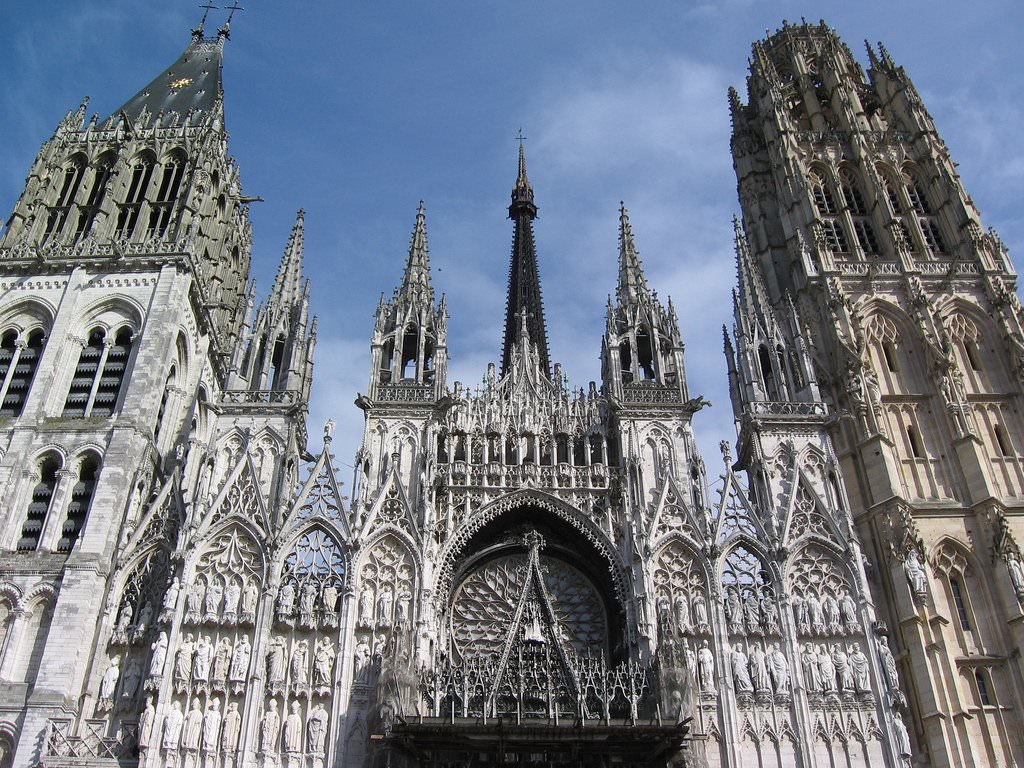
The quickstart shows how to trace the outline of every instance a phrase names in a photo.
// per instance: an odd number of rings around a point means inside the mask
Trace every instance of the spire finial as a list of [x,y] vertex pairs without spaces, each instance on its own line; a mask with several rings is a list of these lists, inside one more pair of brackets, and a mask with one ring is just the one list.
[[425,219],[425,208],[423,200],[420,200],[410,241],[409,250],[401,287],[399,293],[409,298],[422,295],[428,303],[433,303],[433,294],[430,277],[429,255]]
[[278,302],[282,306],[298,299],[303,293],[302,282],[304,239],[304,210],[300,208],[297,213],[295,222],[292,228],[286,248],[281,260],[272,291],[272,295]]
[[624,203],[620,201],[619,238],[619,283],[616,296],[621,304],[634,304],[649,293],[638,251],[635,244],[628,213]]
[[198,39],[202,36],[210,9],[211,11],[220,8],[207,0],[207,2],[198,6],[199,8],[203,9],[203,15],[198,25],[192,32],[193,37]]
[[242,6],[238,5],[237,0],[232,0],[232,4],[225,7],[229,12],[228,17],[223,26],[218,31],[218,36],[226,39],[230,39],[230,25],[236,11],[246,10]]

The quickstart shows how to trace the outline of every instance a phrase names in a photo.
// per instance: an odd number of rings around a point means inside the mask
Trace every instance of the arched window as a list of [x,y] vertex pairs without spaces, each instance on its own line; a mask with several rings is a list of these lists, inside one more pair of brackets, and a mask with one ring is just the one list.
[[777,376],[774,368],[771,354],[766,346],[760,345],[758,348],[758,361],[761,372],[762,382],[765,390],[765,394],[768,400],[775,402],[781,400],[780,395]]
[[812,197],[819,220],[826,245],[832,251],[838,253],[849,253],[849,247],[845,232],[838,216],[838,208],[835,197],[827,182],[823,170],[813,170],[809,173],[808,178]]
[[1001,455],[1005,457],[1009,457],[1015,455],[1009,435],[1001,424],[995,424],[993,428],[997,446]]
[[27,336],[19,340],[19,333],[13,329],[9,329],[0,336],[0,416],[17,416],[21,414],[35,374],[44,343],[45,336],[41,328],[30,331]]
[[92,501],[100,467],[98,458],[93,455],[89,455],[81,462],[78,478],[72,489],[66,516],[56,548],[57,552],[70,552],[77,541],[84,527]]
[[920,226],[922,236],[927,250],[933,253],[946,253],[947,249],[939,226],[928,198],[926,188],[918,175],[909,169],[904,169],[903,180],[908,200]]
[[840,171],[840,181],[844,200],[851,217],[855,236],[858,244],[863,252],[867,255],[874,255],[879,253],[878,242],[869,212],[865,203],[860,182],[855,173],[852,169],[843,167]]
[[80,207],[75,236],[76,240],[87,234],[91,228],[105,196],[109,181],[111,176],[115,158],[112,153],[106,153],[94,164],[92,180],[89,193],[84,204]]
[[150,235],[163,236],[170,222],[180,190],[186,163],[183,153],[177,151],[168,156],[163,165],[160,181],[156,197],[151,207],[148,230]]
[[961,628],[965,631],[971,631],[972,624],[965,600],[959,575],[955,574],[951,574],[949,578],[949,586],[953,601]]
[[46,455],[39,463],[38,467],[39,477],[38,481],[33,489],[26,513],[20,537],[17,543],[17,551],[34,551],[38,549],[44,525],[50,509],[57,483],[57,473],[61,466],[60,457],[52,453]]
[[63,172],[59,192],[54,204],[49,209],[43,239],[60,234],[74,205],[85,170],[85,161],[81,158],[75,157],[68,164]]
[[45,647],[52,619],[53,609],[52,600],[40,600],[34,605],[20,634],[15,672],[13,676],[16,682],[26,683],[31,685],[35,682]]
[[148,189],[154,168],[154,160],[148,155],[140,155],[133,164],[127,192],[125,199],[120,205],[116,226],[116,232],[119,237],[130,238],[134,233]]
[[636,331],[637,355],[637,362],[644,380],[651,380],[655,379],[655,366],[653,348],[650,334],[644,326]]
[[622,379],[623,383],[632,383],[633,379],[632,364],[632,357],[628,340],[623,340],[620,344],[619,348],[620,354],[620,366],[622,374]]
[[978,695],[979,705],[984,706],[992,706],[994,703],[994,698],[991,693],[987,678],[987,671],[978,669],[975,673],[975,680],[978,691]]
[[177,371],[175,366],[172,366],[165,383],[165,385],[158,410],[154,435],[159,438],[163,434],[164,430],[163,424],[172,390],[176,382]]
[[125,379],[128,363],[134,342],[132,328],[123,326],[115,332],[105,331],[99,327],[92,331],[80,355],[64,406],[63,415],[69,417],[110,416],[115,411]]
[[906,426],[907,439],[911,454],[914,458],[919,459],[924,458],[924,451],[920,435],[917,428],[911,424]]

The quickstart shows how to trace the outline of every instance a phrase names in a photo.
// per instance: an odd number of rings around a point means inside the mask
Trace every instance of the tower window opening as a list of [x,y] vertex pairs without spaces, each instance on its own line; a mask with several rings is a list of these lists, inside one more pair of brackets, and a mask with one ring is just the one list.
[[43,331],[38,329],[30,332],[24,344],[19,347],[17,331],[10,329],[0,339],[0,405],[0,416],[19,416],[22,412],[35,375],[45,338]]
[[279,389],[284,385],[287,374],[287,370],[283,368],[286,341],[283,335],[278,337],[275,342],[271,358],[271,363],[268,375],[268,388],[273,389]]
[[528,433],[525,436],[525,451],[522,459],[522,463],[525,464],[535,463],[536,436],[532,434]]
[[109,180],[112,174],[113,160],[105,156],[95,167],[92,184],[84,206],[80,210],[75,236],[76,240],[87,234],[91,228],[96,215],[99,210],[105,196]]
[[972,628],[960,581],[956,576],[951,576],[949,582],[954,604],[958,617],[961,628],[965,631],[971,631]]
[[552,440],[550,435],[542,435],[540,439],[540,464],[546,466],[552,465]]
[[874,228],[871,222],[868,218],[855,218],[853,222],[854,231],[860,248],[868,255],[877,255],[880,251]]
[[963,346],[967,361],[973,371],[978,372],[982,370],[980,362],[980,351],[975,341],[971,339],[964,339]]
[[924,452],[921,442],[920,436],[914,425],[907,425],[906,431],[909,445],[913,458],[919,459],[924,458]]
[[985,706],[991,706],[993,702],[987,681],[985,672],[981,670],[975,671],[975,679],[978,691],[979,701],[980,705]]
[[863,196],[861,192],[859,183],[851,171],[847,169],[843,169],[840,174],[842,191],[844,200],[851,214],[855,216],[862,216],[867,215],[867,210]]
[[151,235],[163,236],[166,232],[178,197],[185,169],[185,159],[179,155],[174,155],[164,163],[161,179],[157,193],[157,197],[152,206],[148,228]]
[[128,362],[134,341],[130,327],[123,327],[113,336],[112,343],[102,329],[93,329],[81,352],[65,402],[63,413],[64,417],[111,416],[115,410],[125,379]]
[[1014,455],[1014,453],[1009,436],[1001,424],[995,424],[993,429],[997,446],[1002,457],[1009,457]]
[[816,210],[820,216],[834,216],[837,212],[837,208],[834,197],[823,178],[816,173],[812,172],[809,176],[809,181]]
[[57,472],[60,467],[60,461],[56,455],[48,455],[39,463],[39,481],[33,489],[20,536],[17,546],[17,551],[34,551],[38,549],[42,532],[50,507],[57,484]]
[[826,219],[821,221],[821,225],[827,247],[832,251],[838,253],[849,253],[849,247],[847,239],[841,223],[835,219]]
[[116,228],[119,237],[130,238],[133,234],[141,212],[153,171],[154,165],[152,159],[144,158],[137,161],[132,169],[127,196],[120,207]]
[[113,414],[125,380],[125,376],[133,342],[132,332],[128,327],[123,327],[116,333],[113,344],[109,347],[98,378],[98,385],[95,389],[91,410],[93,415],[108,416]]
[[454,450],[453,460],[457,462],[465,462],[467,458],[466,445],[467,437],[465,433],[459,432],[451,434],[452,443]]
[[514,464],[518,463],[518,452],[516,442],[516,438],[510,435],[506,437],[504,444],[504,463],[509,464]]
[[557,456],[556,458],[558,463],[569,463],[569,440],[568,436],[563,434],[556,437],[556,450]]
[[449,459],[448,454],[447,441],[448,437],[446,433],[440,432],[437,436],[437,448],[436,446],[437,460],[440,463],[448,463]]
[[780,401],[780,395],[777,378],[773,366],[771,354],[766,346],[762,345],[758,347],[758,361],[761,372],[761,377],[767,399],[770,401]]
[[633,379],[632,364],[632,359],[629,342],[624,340],[619,346],[620,358],[620,366],[622,374],[622,379],[623,383],[632,383]]
[[416,377],[416,367],[418,354],[419,336],[417,326],[409,325],[406,330],[403,337],[402,346],[401,372],[400,375],[401,380],[409,380]]
[[908,172],[904,174],[905,189],[913,211],[921,215],[929,215],[933,212],[928,201],[927,195],[920,181],[919,181]]
[[938,224],[931,218],[920,217],[919,221],[926,246],[929,251],[933,253],[946,253],[947,249]]
[[73,486],[65,520],[61,530],[61,536],[55,549],[59,552],[70,552],[79,538],[84,527],[94,493],[99,467],[99,461],[94,457],[90,456],[82,461],[77,481]]
[[591,463],[593,464],[604,463],[602,447],[602,435],[595,433],[590,436],[590,445]]
[[585,449],[585,444],[583,436],[579,435],[574,437],[573,442],[573,462],[575,466],[585,466],[586,462]]
[[61,188],[55,205],[50,208],[43,237],[44,240],[62,231],[69,214],[74,204],[83,175],[85,166],[82,162],[74,161],[65,169]]
[[884,340],[881,345],[882,354],[888,371],[895,373],[898,369],[897,357],[894,344],[888,340]]
[[651,342],[651,338],[646,328],[642,328],[636,332],[637,354],[637,363],[645,380],[652,380],[656,378],[653,348]]
[[903,206],[895,186],[890,179],[886,177],[884,183],[884,187],[886,196],[895,215],[902,215],[904,211]]
[[393,341],[389,339],[383,346],[379,379],[380,383],[388,383],[392,380],[391,371],[393,363],[394,347]]

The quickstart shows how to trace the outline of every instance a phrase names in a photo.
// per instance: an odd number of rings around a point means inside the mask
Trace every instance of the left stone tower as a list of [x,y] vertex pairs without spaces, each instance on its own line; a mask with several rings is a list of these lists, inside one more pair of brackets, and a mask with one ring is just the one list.
[[[243,509],[251,527],[268,539],[280,497],[289,496],[305,441],[305,418],[315,332],[307,321],[308,297],[301,275],[302,225],[299,217],[270,298],[249,323],[252,295],[247,288],[252,232],[236,166],[227,151],[221,70],[228,25],[211,38],[199,25],[181,56],[107,119],[87,118],[85,102],[61,120],[38,154],[0,240],[0,607],[0,765],[70,764],[81,758],[132,759],[156,720],[175,719],[182,704],[162,681],[162,664],[181,648],[177,573],[199,569],[192,555],[213,557],[205,539],[221,534],[212,518]],[[234,528],[233,549],[217,550],[219,571],[248,567],[250,579],[222,576],[208,591],[219,591],[255,617],[263,554]]]

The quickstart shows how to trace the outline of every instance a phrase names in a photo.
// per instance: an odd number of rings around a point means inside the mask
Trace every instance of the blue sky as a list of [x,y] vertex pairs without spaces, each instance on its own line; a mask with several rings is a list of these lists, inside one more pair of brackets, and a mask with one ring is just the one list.
[[[425,199],[435,290],[448,294],[450,379],[475,384],[499,353],[511,228],[505,212],[515,173],[517,130],[523,128],[540,217],[535,226],[552,358],[562,361],[576,387],[598,377],[605,300],[615,285],[618,201],[625,200],[651,285],[675,301],[683,327],[691,392],[707,396],[715,406],[700,413],[694,426],[713,475],[717,472],[717,442],[734,436],[721,349],[721,324],[730,321],[729,291],[734,280],[730,217],[738,211],[729,147],[726,87],[743,88],[750,43],[789,19],[827,20],[864,63],[863,39],[882,40],[914,80],[988,226],[994,226],[1017,257],[1024,251],[1024,158],[1019,136],[1024,119],[1024,64],[1018,44],[1024,9],[1020,2],[802,2],[655,0],[645,2],[440,0],[436,2],[246,2],[235,20],[225,59],[226,108],[231,150],[241,166],[246,194],[265,197],[251,208],[256,239],[252,264],[261,294],[267,290],[297,208],[306,209],[306,263],[320,329],[310,427],[314,452],[323,420],[335,418],[338,461],[348,464],[361,436],[362,414],[351,402],[366,386],[373,310],[381,292],[390,293],[399,279],[418,200]],[[124,0],[36,0],[10,4],[0,56],[0,216],[9,215],[36,151],[65,112],[89,94],[91,110],[107,116],[177,57],[200,13],[192,2]],[[215,10],[209,29],[224,18]]]

